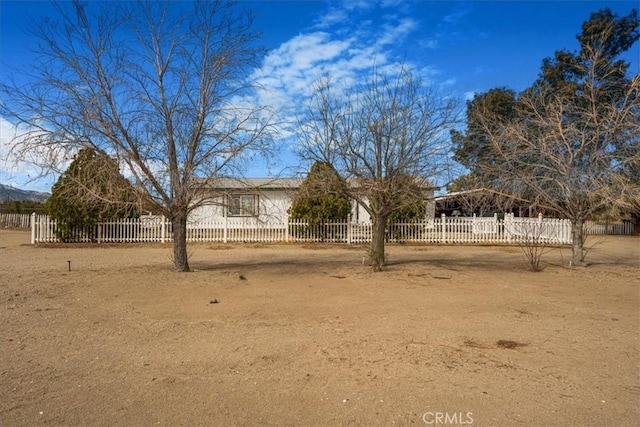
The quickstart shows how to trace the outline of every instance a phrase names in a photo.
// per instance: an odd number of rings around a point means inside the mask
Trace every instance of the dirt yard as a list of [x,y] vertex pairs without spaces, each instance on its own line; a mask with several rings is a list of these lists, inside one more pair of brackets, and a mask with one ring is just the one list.
[[65,425],[252,425],[329,426],[333,425],[630,426],[640,423],[640,237],[594,238],[587,269],[568,267],[569,249],[556,250],[546,255],[546,268],[540,273],[528,272],[518,247],[390,246],[388,271],[374,274],[362,265],[363,247],[312,245],[191,245],[191,263],[196,272],[185,274],[171,272],[170,246],[32,247],[27,232],[0,230],[0,426]]

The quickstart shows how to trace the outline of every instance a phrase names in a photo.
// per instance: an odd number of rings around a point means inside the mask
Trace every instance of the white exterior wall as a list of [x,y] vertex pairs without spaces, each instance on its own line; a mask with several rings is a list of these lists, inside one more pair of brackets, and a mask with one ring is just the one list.
[[[292,200],[292,190],[266,190],[255,192],[238,190],[236,191],[230,191],[229,194],[257,194],[259,197],[259,217],[238,217],[232,216],[226,218],[227,222],[243,225],[262,224],[266,223],[275,224],[286,224],[288,220],[289,216],[288,212],[291,206]],[[192,212],[189,218],[190,225],[209,223],[222,223],[225,219],[227,209],[225,196],[219,196],[212,199],[210,204],[199,207]],[[352,201],[351,221],[355,223],[363,223],[367,224],[371,222],[371,217],[364,207],[355,201]],[[426,215],[427,219],[433,219],[435,208],[435,202],[430,201],[427,207]]]
[[351,218],[352,222],[357,223],[363,223],[367,224],[371,222],[371,218],[369,214],[363,206],[359,203],[354,200],[352,203],[352,207]]
[[259,210],[259,219],[270,222],[287,223],[289,216],[288,212],[291,206],[292,198],[291,193],[283,190],[275,190],[272,191],[260,193],[260,197],[259,201],[260,205]]
[[[271,223],[286,224],[288,220],[288,211],[291,205],[291,197],[289,193],[283,190],[275,190],[254,192],[237,190],[228,194],[257,194],[259,199],[258,217],[234,216],[230,216],[225,219],[229,222],[236,222],[240,224],[247,225],[256,223]],[[214,223],[222,223],[227,215],[226,196],[219,196],[212,199],[210,203],[206,204],[195,209],[191,214],[189,218],[189,222],[192,227],[197,224]]]
[[222,201],[222,197],[217,197],[212,199],[210,204],[206,204],[197,208],[190,213],[188,220],[188,225],[196,224],[204,222],[216,222],[224,220]]

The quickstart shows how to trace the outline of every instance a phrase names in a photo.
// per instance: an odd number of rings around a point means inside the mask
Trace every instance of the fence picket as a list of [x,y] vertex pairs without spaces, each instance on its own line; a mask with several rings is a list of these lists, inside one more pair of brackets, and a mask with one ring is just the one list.
[[[516,218],[508,213],[502,221],[495,217],[465,217],[449,218],[444,215],[433,220],[414,222],[397,222],[389,226],[387,240],[391,242],[453,243],[461,244],[500,243],[518,243],[535,236],[543,243],[571,244],[571,222],[565,219],[533,218]],[[226,218],[222,221],[203,221],[188,223],[187,240],[191,242],[258,242],[263,243],[284,241],[299,242],[365,243],[371,242],[372,225],[368,223],[353,223],[349,221],[332,221],[310,226],[306,221],[291,219],[285,223],[271,222],[261,222],[254,218]],[[73,229],[71,233],[75,242],[121,243],[128,242],[172,242],[171,222],[165,218],[157,216],[143,216],[135,219],[122,219],[102,222],[90,229]],[[42,243],[57,242],[56,232],[59,225],[47,215],[21,215],[19,219],[21,225],[27,224],[31,226],[31,243]],[[603,224],[587,222],[584,227],[588,234],[614,233],[619,234],[634,234],[633,223]],[[0,220],[16,225],[14,217],[2,214]]]
[[30,214],[6,213],[0,213],[0,227],[7,228],[30,228],[32,215]]

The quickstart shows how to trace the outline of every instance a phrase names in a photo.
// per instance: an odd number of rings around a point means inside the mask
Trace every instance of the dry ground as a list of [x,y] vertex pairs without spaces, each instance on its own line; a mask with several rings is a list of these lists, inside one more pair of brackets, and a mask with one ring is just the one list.
[[603,237],[589,254],[588,268],[568,268],[569,249],[556,250],[545,257],[549,264],[542,273],[529,273],[517,247],[389,246],[391,264],[387,271],[373,275],[362,263],[362,247],[299,245],[192,245],[192,274],[170,272],[169,246],[29,247],[27,232],[0,230],[0,426],[41,425],[279,425],[312,426],[349,425],[436,425],[440,424],[516,426],[638,425],[640,419],[639,318],[640,241],[639,237]]

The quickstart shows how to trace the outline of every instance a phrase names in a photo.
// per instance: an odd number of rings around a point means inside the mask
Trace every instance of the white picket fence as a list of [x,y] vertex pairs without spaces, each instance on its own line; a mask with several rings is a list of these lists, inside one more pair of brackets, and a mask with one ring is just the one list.
[[566,244],[572,243],[572,224],[570,220],[564,219],[550,219],[544,218],[540,214],[538,218],[517,218],[512,215],[506,215],[503,223],[504,233],[510,237],[515,243],[535,243]]
[[[511,215],[506,215],[504,221],[495,217],[448,217],[444,216],[433,220],[413,223],[394,223],[386,229],[386,237],[388,242],[402,242],[458,244],[506,244],[532,241],[555,244],[571,244],[571,222],[567,220],[543,218],[515,218]],[[253,218],[227,218],[217,222],[189,222],[187,226],[187,241],[192,242],[325,242],[354,244],[371,242],[372,224],[335,221],[311,226],[304,221],[291,220],[286,223],[261,222]],[[171,242],[173,238],[171,222],[159,216],[143,216],[136,219],[126,219],[104,222],[83,230],[72,230],[66,241],[75,242],[120,243],[155,242],[164,243]],[[59,242],[56,231],[60,225],[45,215],[32,214],[31,219],[31,244]]]
[[[535,239],[541,243],[571,244],[571,222],[567,220],[546,218],[517,218],[506,214],[504,221],[495,217],[441,217],[430,221],[411,223],[395,223],[387,228],[387,241],[395,242],[491,244],[518,243]],[[194,242],[302,242],[366,243],[371,241],[372,224],[337,221],[310,226],[305,221],[291,220],[287,223],[265,222],[258,221],[254,218],[227,218],[217,222],[189,222],[187,228],[187,241]],[[73,230],[68,240],[75,242],[118,243],[157,242],[164,243],[172,241],[172,227],[168,220],[159,216],[143,216],[137,219],[123,219],[104,222],[84,230]],[[50,243],[59,241],[56,232],[58,224],[44,215],[2,214],[3,218],[10,218],[13,222],[8,226],[26,228],[31,224],[31,243]],[[588,234],[634,234],[633,223],[601,224],[586,222],[585,227]]]
[[633,235],[635,232],[635,228],[634,223],[630,221],[616,222],[606,222],[586,221],[584,226],[587,234],[592,235]]
[[28,228],[30,227],[32,215],[28,214],[8,213],[0,213],[0,227],[7,228]]

